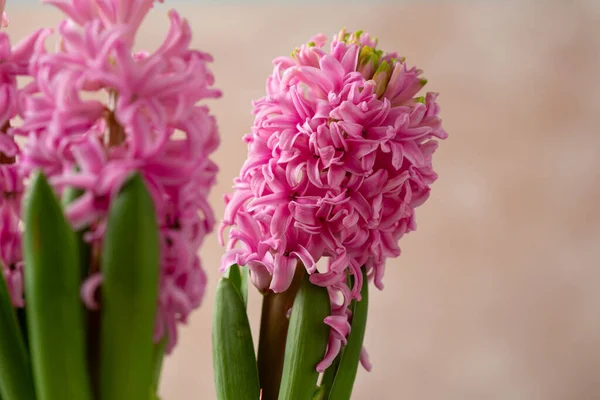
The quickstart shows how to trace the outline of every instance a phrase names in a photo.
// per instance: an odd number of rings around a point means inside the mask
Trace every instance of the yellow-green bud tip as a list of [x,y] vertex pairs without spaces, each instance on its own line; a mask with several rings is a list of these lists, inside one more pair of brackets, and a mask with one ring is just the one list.
[[375,89],[375,93],[379,98],[384,94],[390,79],[392,69],[390,65],[387,61],[382,61],[379,65],[372,79],[376,82]]

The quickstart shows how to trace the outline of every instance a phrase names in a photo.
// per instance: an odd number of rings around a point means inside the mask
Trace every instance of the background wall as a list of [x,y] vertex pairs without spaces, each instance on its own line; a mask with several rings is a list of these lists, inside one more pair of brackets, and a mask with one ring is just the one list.
[[[215,157],[222,170],[211,200],[219,215],[223,213],[222,195],[230,189],[247,151],[240,139],[252,123],[250,100],[262,96],[272,57],[287,53],[319,31],[331,35],[342,27],[367,30],[379,37],[382,48],[396,50],[425,70],[429,90],[439,91],[445,127],[451,135],[436,154],[435,165],[440,175],[430,201],[418,211],[419,230],[402,240],[403,256],[388,263],[385,290],[372,295],[366,343],[374,366],[373,373],[359,372],[354,398],[386,400],[600,400],[600,265],[600,138],[596,119],[600,110],[600,6],[589,3],[528,2],[500,3],[403,2],[391,4],[297,5],[179,4],[167,1],[169,7],[178,7],[195,28],[195,45],[214,54],[217,85],[225,91],[224,99],[211,105],[220,122],[222,145]],[[167,358],[161,390],[164,400],[213,399],[210,330],[212,304],[221,250],[214,235],[208,239],[201,253],[211,281],[205,302],[183,331],[177,353]],[[37,25],[53,26],[60,16],[52,9],[9,0],[10,34],[20,37]],[[166,6],[159,6],[147,22],[138,45],[154,49],[167,29]],[[250,304],[255,324],[261,307],[255,291]]]

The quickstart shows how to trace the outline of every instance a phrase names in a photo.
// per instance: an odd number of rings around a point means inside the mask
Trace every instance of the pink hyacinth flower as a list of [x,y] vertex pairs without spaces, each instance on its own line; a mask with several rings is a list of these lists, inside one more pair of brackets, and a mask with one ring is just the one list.
[[[317,370],[324,371],[338,354],[351,329],[351,318],[348,307],[352,300],[360,300],[363,267],[379,289],[383,288],[383,277],[386,258],[400,256],[399,238],[416,228],[415,209],[424,203],[437,176],[432,167],[432,156],[439,140],[448,137],[442,128],[435,92],[416,97],[427,81],[420,78],[421,71],[408,65],[394,53],[385,53],[377,48],[377,41],[364,32],[350,34],[342,31],[326,51],[324,35],[319,35],[293,52],[292,57],[275,58],[273,74],[267,80],[267,95],[254,103],[255,120],[251,132],[244,139],[248,144],[248,158],[234,184],[234,193],[225,197],[227,205],[221,232],[230,226],[227,250],[222,262],[222,271],[234,263],[249,267],[253,282],[261,291],[283,292],[289,288],[299,261],[304,266],[313,284],[329,288],[332,315],[324,319],[331,329],[327,351]],[[365,367],[371,368],[365,352],[361,358]],[[348,287],[348,274],[354,277],[352,286]]]
[[[19,158],[19,164],[24,177],[37,168],[45,173],[59,195],[68,187],[80,189],[83,193],[67,207],[66,214],[73,228],[86,230],[85,237],[91,246],[101,246],[109,207],[125,181],[134,171],[141,174],[154,201],[160,233],[161,278],[154,338],[157,342],[166,336],[168,352],[177,343],[177,325],[186,322],[190,313],[201,304],[206,284],[206,276],[197,253],[205,237],[213,228],[215,218],[207,200],[210,189],[214,185],[217,167],[209,157],[219,145],[217,125],[207,106],[198,104],[201,100],[220,97],[220,92],[212,87],[214,79],[208,67],[211,56],[190,47],[192,35],[189,23],[173,10],[169,12],[170,28],[161,46],[154,52],[134,52],[135,40],[140,25],[154,4],[154,0],[45,0],[61,10],[67,16],[56,29],[61,41],[56,52],[35,55],[30,66],[35,85],[23,99],[23,125],[11,131],[27,139]],[[89,278],[82,287],[82,297],[90,309],[101,307],[95,296],[102,283],[101,271],[91,270]]]

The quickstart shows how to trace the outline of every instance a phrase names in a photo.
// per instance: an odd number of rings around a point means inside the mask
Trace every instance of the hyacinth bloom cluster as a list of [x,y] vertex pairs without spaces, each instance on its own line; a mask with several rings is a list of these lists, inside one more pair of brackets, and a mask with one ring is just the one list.
[[[66,18],[58,27],[59,42],[55,52],[46,52],[41,44],[20,59],[17,51],[13,50],[14,69],[5,73],[6,63],[0,67],[4,82],[23,69],[32,76],[33,81],[20,96],[14,95],[14,82],[2,92],[0,100],[15,106],[23,121],[22,125],[8,130],[9,136],[23,136],[25,143],[21,151],[2,142],[5,155],[17,157],[18,175],[26,177],[36,169],[45,173],[58,194],[63,194],[67,188],[78,190],[79,195],[66,208],[66,215],[74,229],[85,231],[84,237],[93,250],[89,276],[82,288],[83,301],[92,309],[99,307],[97,291],[102,282],[98,259],[109,207],[125,181],[134,171],[141,174],[154,201],[160,233],[161,275],[155,334],[155,342],[167,337],[167,350],[171,351],[177,340],[177,324],[185,321],[191,311],[200,305],[204,293],[206,277],[197,254],[205,235],[212,230],[215,219],[207,200],[208,193],[215,180],[217,166],[208,158],[219,144],[216,122],[206,106],[197,104],[200,100],[220,97],[220,92],[212,87],[213,76],[206,65],[212,60],[208,54],[190,48],[191,32],[189,24],[174,11],[169,12],[170,28],[164,41],[154,52],[135,51],[135,38],[141,23],[154,4],[154,0],[46,0],[65,13]],[[3,188],[11,186],[20,193],[20,180],[15,183],[5,180]],[[1,174],[6,179],[17,169],[12,166]],[[3,208],[18,205],[18,201],[7,202],[5,194]],[[2,232],[2,251],[9,245]],[[2,41],[2,55],[8,54]],[[38,38],[46,35],[44,30]]]
[[329,52],[325,48],[325,36],[319,35],[293,52],[292,56],[274,59],[274,72],[267,80],[267,95],[254,103],[255,120],[251,133],[243,138],[248,144],[248,157],[234,185],[234,193],[225,197],[227,205],[222,230],[231,227],[222,270],[235,263],[249,267],[254,284],[262,291],[283,292],[290,287],[297,267],[305,268],[313,284],[328,288],[331,302],[331,314],[325,321],[331,328],[327,352],[317,369],[322,372],[330,365],[346,340],[351,328],[350,301],[359,299],[362,280],[361,268],[366,268],[370,280],[381,290],[386,258],[400,256],[399,238],[416,228],[415,209],[424,203],[437,176],[432,167],[432,156],[438,145],[436,140],[448,137],[442,127],[435,93],[416,96],[426,83],[420,76],[422,71],[409,65],[395,53],[386,53],[376,48],[378,42],[362,31],[350,34],[343,31],[333,40]]

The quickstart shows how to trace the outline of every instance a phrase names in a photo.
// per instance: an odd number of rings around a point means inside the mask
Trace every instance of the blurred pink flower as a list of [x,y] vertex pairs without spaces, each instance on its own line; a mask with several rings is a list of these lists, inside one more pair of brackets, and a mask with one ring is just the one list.
[[0,260],[2,264],[2,270],[11,298],[13,304],[18,307],[24,307],[23,290],[23,280],[22,269],[23,265],[21,247],[21,231],[19,226],[20,220],[20,205],[23,193],[23,183],[15,164],[0,164],[0,190],[2,193],[0,200]]
[[[206,277],[197,254],[206,234],[212,230],[215,218],[206,198],[215,180],[217,167],[208,157],[220,144],[216,122],[206,106],[197,104],[200,100],[220,97],[220,92],[212,87],[214,79],[207,65],[213,59],[207,54],[190,48],[192,34],[189,24],[174,11],[169,11],[170,29],[161,46],[154,52],[133,52],[136,33],[143,19],[154,4],[154,0],[48,0],[68,16],[56,29],[61,39],[56,53],[39,54],[33,58],[31,69],[36,86],[24,100],[24,123],[11,132],[28,137],[19,161],[23,175],[39,169],[46,173],[59,194],[67,187],[79,188],[83,193],[66,208],[67,216],[75,228],[86,230],[86,238],[93,246],[101,242],[105,227],[105,218],[112,200],[130,174],[137,171],[143,176],[155,203],[161,238],[162,273],[155,336],[156,341],[167,335],[169,352],[177,342],[177,324],[186,321],[191,311],[200,305],[205,289]],[[95,291],[103,280],[98,271],[90,271],[91,276],[81,289],[84,299],[90,308],[99,307],[94,298]]]
[[[31,83],[20,89],[17,84],[17,78],[28,76],[29,62],[33,55],[43,51],[43,41],[50,31],[44,30],[38,30],[16,45],[11,47],[9,36],[4,32],[0,32],[0,193],[0,256],[1,268],[9,290],[13,304],[20,308],[24,305],[23,292],[23,265],[21,247],[20,208],[23,192],[23,182],[18,170],[15,160],[19,153],[19,148],[9,130],[11,120],[21,113],[22,97],[32,88]],[[0,1],[0,13],[4,8],[5,1]],[[3,13],[3,24],[7,16]]]
[[[348,34],[343,31],[333,40],[329,52],[324,50],[325,36],[319,35],[293,52],[292,56],[274,59],[274,71],[267,81],[267,95],[254,103],[255,121],[251,132],[243,138],[248,144],[248,158],[234,184],[234,193],[225,197],[227,204],[221,234],[230,225],[229,240],[222,264],[222,271],[234,263],[249,266],[252,280],[260,290],[285,291],[290,287],[297,261],[301,261],[314,284],[329,288],[333,314],[323,321],[332,328],[327,353],[317,368],[321,372],[329,366],[346,340],[351,328],[348,306],[352,300],[360,300],[363,266],[378,289],[383,289],[385,258],[400,256],[399,238],[416,228],[415,208],[424,203],[437,176],[432,167],[432,156],[437,146],[436,138],[443,139],[448,136],[441,126],[435,93],[428,93],[423,97],[415,97],[427,81],[420,78],[421,71],[408,65],[394,53],[386,53],[376,48],[378,42],[365,33]],[[326,265],[317,269],[317,262],[326,260]],[[348,274],[354,278],[352,287],[348,285]],[[363,353],[364,366],[369,361]]]

